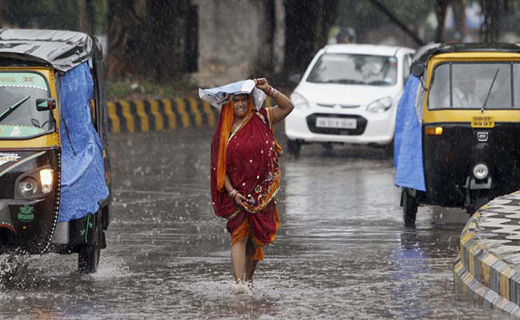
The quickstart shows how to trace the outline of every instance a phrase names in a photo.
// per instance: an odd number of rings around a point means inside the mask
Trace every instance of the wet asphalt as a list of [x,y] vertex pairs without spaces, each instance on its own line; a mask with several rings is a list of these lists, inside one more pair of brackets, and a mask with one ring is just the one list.
[[[460,298],[453,285],[452,267],[459,250],[459,236],[467,218],[465,212],[427,207],[420,207],[416,228],[404,227],[399,203],[400,191],[393,184],[393,161],[380,150],[363,147],[337,146],[331,155],[324,153],[319,145],[304,146],[299,159],[286,154],[282,158],[282,189],[277,200],[282,223],[276,241],[265,249],[265,260],[257,266],[254,294],[240,293],[233,284],[230,261],[230,239],[225,229],[225,221],[213,216],[209,191],[209,144],[213,130],[191,128],[163,133],[116,134],[110,140],[113,184],[112,222],[107,234],[108,249],[103,250],[98,273],[91,275],[81,275],[76,272],[77,256],[53,254],[23,258],[25,268],[15,280],[4,280],[0,292],[0,318],[11,319],[390,319],[509,319],[502,311],[485,309]],[[284,146],[283,131],[277,133]]]

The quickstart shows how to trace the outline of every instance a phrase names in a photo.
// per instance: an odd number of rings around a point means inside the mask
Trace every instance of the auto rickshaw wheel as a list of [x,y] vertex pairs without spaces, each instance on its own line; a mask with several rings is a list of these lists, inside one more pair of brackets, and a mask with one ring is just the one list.
[[415,196],[410,195],[406,189],[403,189],[402,194],[402,200],[403,214],[404,222],[406,226],[411,226],[415,225],[416,217],[418,209],[418,202]]
[[101,250],[99,243],[91,244],[83,245],[80,249],[78,253],[78,270],[82,273],[92,273],[96,272],[99,263]]
[[393,157],[394,155],[394,142],[392,139],[392,142],[388,144],[383,146],[383,148],[384,152],[387,157]]
[[101,229],[96,232],[97,239],[92,243],[86,244],[81,246],[78,252],[78,271],[82,273],[92,273],[96,272],[100,259],[102,240]]
[[299,155],[301,150],[302,142],[301,142],[297,140],[287,140],[287,149],[289,154],[294,156],[298,156]]

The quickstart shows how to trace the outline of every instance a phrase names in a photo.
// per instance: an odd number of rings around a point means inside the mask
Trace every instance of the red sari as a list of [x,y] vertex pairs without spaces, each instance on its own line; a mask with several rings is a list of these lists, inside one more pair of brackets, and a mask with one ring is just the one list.
[[[274,138],[272,115],[271,110],[263,108],[258,112],[254,112],[250,98],[249,109],[244,122],[235,132],[226,132],[226,128],[230,128],[229,119],[232,112],[232,103],[223,106],[220,118],[212,140],[211,153],[211,191],[214,211],[217,216],[228,219],[227,230],[231,233],[232,243],[238,242],[249,236],[258,246],[252,260],[263,260],[263,252],[261,247],[274,241],[280,222],[275,202],[281,179],[278,156],[281,149]],[[222,180],[227,174],[233,187],[248,199],[248,203],[245,207],[238,207],[223,186]],[[225,161],[225,167],[219,164],[223,157]],[[225,147],[218,148],[225,138]],[[225,170],[224,175],[221,170]]]

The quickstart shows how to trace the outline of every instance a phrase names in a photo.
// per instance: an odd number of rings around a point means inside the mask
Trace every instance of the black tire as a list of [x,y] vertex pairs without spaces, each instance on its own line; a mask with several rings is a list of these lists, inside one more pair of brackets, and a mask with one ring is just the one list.
[[406,189],[402,191],[402,200],[403,214],[403,218],[405,226],[411,226],[415,225],[416,217],[418,209],[418,203],[417,198],[412,196],[408,194],[407,190]]
[[322,146],[323,154],[329,156],[333,154],[333,144],[331,143],[323,143]]
[[78,253],[78,271],[85,274],[92,273],[96,273],[97,269],[100,259],[103,236],[102,231],[99,226],[97,230],[95,239],[90,243],[85,244],[80,246]]
[[384,145],[383,149],[386,156],[389,157],[393,157],[394,155],[394,143],[392,139],[392,142],[386,145]]
[[301,150],[302,142],[295,140],[287,140],[287,147],[288,153],[294,156],[298,156],[299,155]]
[[82,245],[78,253],[78,271],[85,274],[92,273],[96,273],[97,269],[99,263],[101,250],[99,243],[91,244]]

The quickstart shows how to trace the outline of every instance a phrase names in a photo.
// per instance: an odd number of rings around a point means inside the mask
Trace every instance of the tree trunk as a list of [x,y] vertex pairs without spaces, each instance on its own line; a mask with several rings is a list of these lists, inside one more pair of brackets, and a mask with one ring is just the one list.
[[8,20],[7,22],[8,16],[8,4],[6,0],[0,0],[0,27],[4,28],[8,27]]
[[77,0],[78,6],[78,13],[79,27],[80,31],[92,34],[94,34],[95,20],[93,3],[92,0]]
[[187,31],[187,17],[189,13],[190,5],[190,0],[178,0],[173,3],[168,0],[148,0],[147,4],[150,26],[150,38],[148,44],[148,49],[152,58],[149,62],[149,68],[147,72],[152,78],[158,82],[164,82],[182,73],[186,68],[186,62],[185,55],[186,45],[185,38],[190,35]]
[[317,51],[327,44],[329,30],[336,20],[339,0],[317,0],[313,1],[285,0],[284,5],[286,14],[285,23],[285,72],[289,74],[296,72],[302,73]]
[[108,29],[107,74],[110,79],[131,75],[142,71],[143,55],[145,51],[143,45],[143,40],[146,39],[146,25],[142,19],[136,14],[134,0],[108,0],[108,12],[107,16],[108,24]]
[[447,10],[448,7],[451,2],[451,0],[435,0],[434,6],[435,12],[437,18],[438,24],[435,37],[435,42],[440,43],[446,42],[445,41],[445,22]]
[[466,14],[467,0],[461,0],[460,22],[460,37],[461,42],[464,42],[467,37],[468,33],[467,24],[467,18]]
[[[481,0],[481,5],[484,16],[483,31],[483,42],[498,42],[500,35],[500,23],[501,5],[502,1],[494,0]],[[507,1],[503,1],[505,7],[508,4]]]

